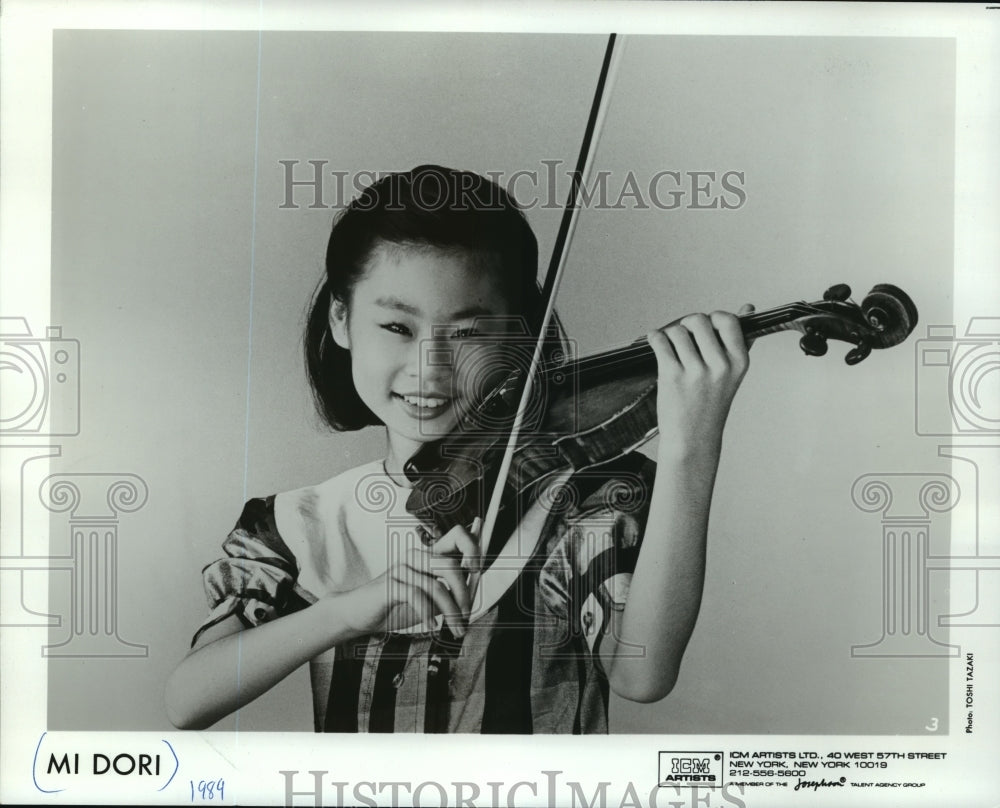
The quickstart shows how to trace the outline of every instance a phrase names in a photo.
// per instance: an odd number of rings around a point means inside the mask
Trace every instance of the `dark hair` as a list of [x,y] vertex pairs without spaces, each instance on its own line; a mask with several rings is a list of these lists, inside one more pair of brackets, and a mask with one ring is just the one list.
[[333,300],[349,304],[354,286],[363,276],[373,251],[382,242],[482,253],[499,259],[501,286],[514,314],[524,316],[535,334],[545,308],[537,281],[538,243],[523,213],[506,190],[479,174],[432,165],[423,165],[406,172],[387,174],[365,189],[335,219],[326,252],[325,275],[312,299],[304,337],[306,367],[317,409],[325,421],[336,430],[353,430],[382,423],[360,398],[353,383],[350,352],[336,344],[330,329],[329,312]]

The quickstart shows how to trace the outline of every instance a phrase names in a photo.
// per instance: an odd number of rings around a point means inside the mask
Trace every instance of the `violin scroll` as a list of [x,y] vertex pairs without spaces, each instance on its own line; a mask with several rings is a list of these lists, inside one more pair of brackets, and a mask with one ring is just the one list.
[[877,284],[862,301],[861,308],[867,321],[881,337],[875,347],[884,348],[891,347],[901,343],[914,329],[917,323],[918,316],[916,308],[911,299],[901,289],[889,284]]
[[837,284],[827,289],[822,300],[811,304],[801,303],[744,318],[744,333],[749,337],[786,329],[794,329],[804,333],[799,344],[805,354],[812,356],[823,356],[827,351],[827,340],[834,339],[854,345],[844,358],[848,365],[854,365],[865,359],[873,349],[882,349],[901,344],[914,329],[918,318],[917,309],[908,295],[897,287],[889,284],[876,284],[859,305],[850,300],[851,290],[847,284]]

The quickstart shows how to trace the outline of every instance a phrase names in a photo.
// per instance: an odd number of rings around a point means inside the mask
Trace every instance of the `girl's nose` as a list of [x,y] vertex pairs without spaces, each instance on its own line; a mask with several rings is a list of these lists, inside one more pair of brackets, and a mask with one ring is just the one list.
[[442,336],[433,333],[432,335],[416,341],[410,359],[415,365],[414,372],[426,383],[434,383],[438,384],[446,382],[452,375],[455,359],[455,345]]

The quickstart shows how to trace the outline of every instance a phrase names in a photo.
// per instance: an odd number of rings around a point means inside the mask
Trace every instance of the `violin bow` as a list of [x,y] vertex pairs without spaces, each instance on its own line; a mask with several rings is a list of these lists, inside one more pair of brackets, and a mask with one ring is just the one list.
[[[580,212],[579,200],[580,190],[592,175],[595,154],[610,103],[609,87],[614,84],[622,58],[624,38],[612,33],[609,37],[576,166],[572,176],[571,186],[542,288],[542,295],[546,302],[546,308],[538,329],[539,338],[537,339],[499,471],[496,484],[491,494],[478,538],[481,554],[489,547],[499,514],[506,479],[516,450],[535,376],[541,362],[544,337],[554,318],[555,300],[567,263],[570,243],[575,232]],[[470,599],[474,602],[481,574],[477,571],[470,576],[469,585]]]

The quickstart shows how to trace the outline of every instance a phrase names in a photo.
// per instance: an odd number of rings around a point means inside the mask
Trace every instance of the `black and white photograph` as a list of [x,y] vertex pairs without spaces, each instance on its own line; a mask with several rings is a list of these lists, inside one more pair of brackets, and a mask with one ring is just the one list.
[[1000,610],[996,494],[1000,479],[1000,296],[998,292],[997,11],[984,6],[613,2],[524,5],[225,3],[57,6],[7,3],[2,34],[0,433],[4,802],[110,804],[749,806],[995,804]]

